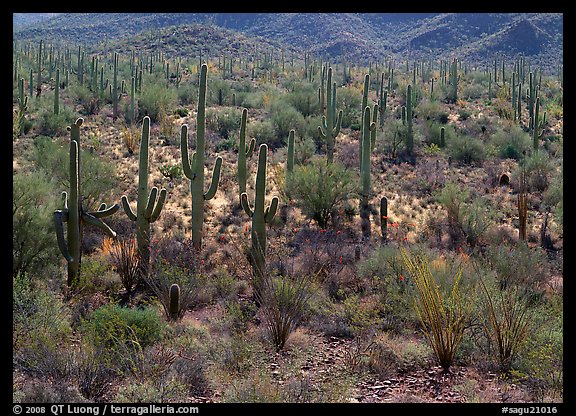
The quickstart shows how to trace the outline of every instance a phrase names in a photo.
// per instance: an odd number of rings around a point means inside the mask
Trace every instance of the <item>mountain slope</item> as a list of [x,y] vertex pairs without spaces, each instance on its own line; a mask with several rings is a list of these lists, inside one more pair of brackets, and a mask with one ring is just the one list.
[[532,57],[534,62],[547,62],[562,60],[563,30],[563,15],[559,13],[316,13],[116,13],[101,14],[73,13],[55,16],[46,20],[14,28],[14,38],[32,40],[42,38],[50,42],[63,41],[83,44],[88,46],[121,39],[126,39],[144,33],[152,35],[162,29],[180,25],[203,24],[216,30],[227,29],[248,37],[261,37],[283,49],[291,48],[335,59],[345,53],[350,61],[362,62],[381,60],[386,56],[402,59],[434,56],[445,59],[456,54],[472,59],[485,59],[487,53],[500,52],[512,58],[519,53]]

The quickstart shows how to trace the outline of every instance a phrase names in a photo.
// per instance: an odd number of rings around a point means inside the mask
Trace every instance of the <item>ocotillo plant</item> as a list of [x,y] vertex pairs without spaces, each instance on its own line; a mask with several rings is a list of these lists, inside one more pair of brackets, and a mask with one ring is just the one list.
[[332,164],[336,138],[340,132],[340,129],[342,120],[343,110],[340,110],[336,119],[336,82],[332,83],[332,69],[331,66],[328,70],[326,90],[326,115],[323,115],[321,125],[317,128],[322,138],[326,141],[327,149],[327,162]]
[[[371,235],[370,216],[370,209],[369,200],[371,193],[371,175],[370,171],[371,165],[371,132],[376,130],[376,125],[375,121],[371,121],[370,107],[366,106],[363,116],[362,139],[362,144],[360,157],[361,159],[361,170],[360,168],[361,180],[360,207],[361,227],[363,236],[365,239],[369,239]],[[377,114],[377,108],[375,108],[374,114]]]
[[[71,138],[70,143],[70,193],[62,192],[64,209],[54,211],[54,220],[58,246],[68,264],[68,274],[67,283],[69,287],[75,284],[80,274],[81,258],[81,234],[84,223],[90,224],[100,228],[113,238],[117,237],[116,233],[100,219],[115,213],[120,207],[117,203],[108,208],[103,202],[97,211],[87,212],[81,203],[80,170],[80,127],[84,121],[80,117],[69,129]],[[63,228],[63,222],[67,222],[67,234],[65,239]]]
[[143,275],[147,276],[150,254],[150,237],[151,231],[150,224],[157,220],[163,208],[167,192],[165,188],[161,189],[158,199],[158,187],[153,187],[148,195],[149,136],[150,138],[150,118],[146,115],[143,120],[139,156],[139,166],[138,191],[136,213],[133,212],[126,196],[122,196],[121,201],[125,212],[129,219],[136,222],[136,231],[140,269]]
[[247,158],[251,158],[254,150],[255,149],[256,139],[252,138],[249,145],[246,145],[246,133],[247,113],[247,109],[243,108],[241,117],[241,121],[239,137],[238,154],[238,173],[239,195],[246,191],[247,168],[246,163]]
[[201,68],[198,106],[197,113],[196,144],[196,150],[192,157],[190,162],[188,151],[188,140],[187,125],[182,125],[181,136],[181,147],[183,170],[184,175],[192,181],[190,186],[192,199],[192,237],[193,247],[195,251],[200,251],[202,247],[204,212],[204,202],[213,198],[217,190],[222,162],[222,158],[220,156],[216,158],[210,186],[207,192],[204,192],[205,130],[205,113],[207,82],[207,65],[203,64]]
[[266,144],[261,144],[259,148],[259,155],[257,173],[255,187],[254,208],[251,210],[248,200],[247,192],[241,193],[241,203],[243,208],[246,213],[252,220],[251,243],[251,262],[253,269],[253,283],[255,292],[258,298],[264,276],[266,264],[266,223],[270,223],[273,219],[277,210],[279,200],[278,197],[273,197],[269,206],[265,209],[266,177],[267,154],[268,148]]

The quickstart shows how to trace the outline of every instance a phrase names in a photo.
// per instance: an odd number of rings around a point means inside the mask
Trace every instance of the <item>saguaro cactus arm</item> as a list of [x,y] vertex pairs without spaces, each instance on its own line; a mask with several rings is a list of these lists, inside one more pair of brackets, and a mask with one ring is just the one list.
[[254,213],[254,212],[250,207],[250,205],[248,201],[247,192],[246,194],[245,192],[241,194],[241,203],[242,207],[246,213],[251,219]]
[[204,200],[209,200],[214,197],[218,187],[219,182],[222,163],[223,160],[222,157],[218,156],[215,163],[213,170],[211,182],[210,186],[208,190],[204,195]]
[[57,239],[58,246],[62,254],[65,258],[67,262],[72,262],[73,259],[69,252],[66,240],[64,236],[63,223],[68,221],[68,214],[67,209],[63,210],[57,210],[53,213],[53,217]]
[[278,197],[273,197],[269,206],[269,207],[266,208],[264,216],[264,219],[266,223],[270,223],[273,219],[276,213],[278,205],[279,200]]

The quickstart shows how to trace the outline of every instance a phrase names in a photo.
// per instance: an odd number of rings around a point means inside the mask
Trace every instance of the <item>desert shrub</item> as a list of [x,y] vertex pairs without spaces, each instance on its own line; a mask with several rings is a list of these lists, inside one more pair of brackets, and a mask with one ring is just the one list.
[[407,342],[403,339],[388,335],[385,333],[375,339],[368,353],[368,358],[366,365],[370,371],[374,373],[383,379],[393,377],[397,374],[401,374],[425,368],[428,363],[431,352],[430,348],[426,345],[411,340]]
[[561,401],[563,396],[563,370],[564,366],[563,355],[564,334],[563,315],[563,301],[561,295],[552,295],[546,303],[537,306],[530,314],[532,321],[530,326],[532,330],[519,350],[516,358],[513,362],[513,373],[522,377],[526,382],[538,402]]
[[289,194],[295,196],[307,217],[316,221],[321,228],[326,228],[330,219],[334,217],[334,210],[355,193],[356,185],[352,172],[337,162],[327,165],[323,159],[313,159],[309,165],[299,165],[295,166],[292,179],[289,183]]
[[275,134],[277,138],[283,138],[283,141],[286,141],[289,134],[290,130],[294,129],[299,132],[301,131],[304,124],[304,117],[299,111],[290,104],[281,100],[277,100],[270,106],[270,118]]
[[486,156],[486,152],[485,145],[480,140],[467,136],[457,136],[447,143],[448,152],[452,159],[467,165],[483,161]]
[[502,288],[511,285],[522,285],[525,289],[538,290],[540,285],[546,280],[546,274],[544,269],[545,261],[545,253],[539,248],[531,248],[524,244],[518,244],[506,247],[488,247],[486,253],[486,259],[492,270],[496,273],[497,279]]
[[554,214],[554,218],[561,228],[563,224],[563,176],[561,171],[560,174],[555,175],[551,180],[550,184],[544,194],[544,204],[552,210]]
[[477,197],[467,204],[464,210],[461,227],[466,239],[466,243],[471,247],[475,247],[480,244],[482,240],[489,228],[493,223],[493,215],[487,199],[481,197]]
[[418,118],[424,120],[428,120],[436,122],[440,122],[441,118],[445,111],[442,105],[437,101],[422,100],[414,110],[418,114]]
[[446,211],[446,222],[448,226],[448,232],[453,243],[456,244],[463,239],[463,232],[461,227],[464,217],[465,204],[469,197],[468,189],[460,187],[456,182],[447,182],[441,190],[437,191],[434,195],[435,199],[439,202]]
[[162,82],[153,82],[146,84],[146,88],[142,88],[142,92],[138,98],[138,105],[139,113],[140,117],[149,116],[152,123],[158,122],[162,110],[170,114],[177,105],[178,99],[177,94],[175,89],[166,87],[166,85]]
[[30,278],[46,272],[46,265],[55,263],[59,254],[56,245],[52,215],[58,204],[58,196],[53,184],[43,175],[19,173],[13,176],[13,222],[12,243],[13,257],[13,278],[26,275]]
[[315,114],[319,111],[318,92],[311,83],[301,81],[294,84],[293,89],[282,97],[283,99],[305,117]]
[[[553,171],[554,167],[546,151],[540,150],[533,153],[525,158],[523,164],[527,177],[528,191],[531,192],[537,191],[538,192],[544,192],[548,186],[549,182],[549,177]],[[521,167],[518,167],[514,173],[517,174]]]
[[258,146],[263,143],[267,144],[270,149],[273,149],[284,146],[288,136],[282,137],[277,136],[272,122],[268,120],[265,120],[261,122],[256,121],[250,122],[247,126],[247,137],[254,137],[256,140],[256,145]]
[[362,92],[356,88],[349,86],[348,86],[337,89],[337,106],[336,104],[337,115],[339,110],[343,110],[342,122],[341,126],[344,128],[349,128],[355,124],[360,124],[360,109],[362,102]]
[[21,370],[34,376],[63,380],[71,375],[73,368],[73,357],[70,350],[62,347],[64,343],[72,333],[69,312],[62,300],[39,285],[35,285],[24,279],[15,279],[13,289],[13,337],[14,359],[15,366]]
[[295,137],[294,148],[294,160],[295,164],[301,165],[305,165],[312,158],[316,151],[316,146],[315,142],[311,136],[305,136],[301,137]]
[[412,282],[407,279],[408,275],[402,260],[400,252],[398,248],[390,245],[386,245],[375,249],[371,254],[357,263],[357,273],[359,277],[370,281],[374,290],[379,296],[383,311],[382,322],[385,329],[400,331],[405,327],[407,323],[416,321],[416,317],[411,308],[411,295],[414,289]]
[[198,87],[192,83],[184,83],[180,85],[177,91],[178,101],[181,105],[185,106],[190,105],[197,102],[198,98]]
[[86,340],[100,352],[100,358],[105,365],[112,369],[116,374],[121,375],[138,372],[142,368],[143,354],[143,349],[161,340],[164,335],[165,329],[155,309],[151,307],[137,308],[132,309],[118,306],[117,304],[106,304],[92,312],[86,320],[81,324],[81,330]]
[[217,110],[213,109],[208,109],[206,116],[207,122],[207,127],[216,132],[224,139],[228,139],[232,132],[239,131],[241,119],[241,111],[236,108],[222,108]]
[[484,93],[486,89],[483,85],[477,84],[473,83],[475,84],[471,84],[465,85],[461,92],[461,96],[463,99],[470,100],[481,98]]
[[392,157],[396,157],[399,151],[404,148],[405,143],[405,139],[407,136],[407,126],[402,124],[401,120],[397,119],[392,119],[394,120],[390,120],[384,124],[383,132],[381,136],[384,143],[382,148],[385,152],[390,153]]
[[502,129],[497,131],[490,137],[490,143],[496,147],[498,154],[501,158],[508,158],[518,160],[523,159],[523,152],[529,150],[532,144],[530,136],[519,126],[515,125],[506,130]]
[[78,115],[69,108],[62,105],[58,114],[54,114],[53,109],[45,109],[41,110],[38,119],[36,132],[41,135],[52,136],[63,136],[67,134],[67,127],[75,121]]

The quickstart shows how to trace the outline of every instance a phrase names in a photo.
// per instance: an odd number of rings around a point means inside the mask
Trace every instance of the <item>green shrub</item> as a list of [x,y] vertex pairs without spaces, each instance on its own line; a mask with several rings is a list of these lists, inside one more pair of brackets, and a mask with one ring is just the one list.
[[353,173],[338,162],[327,165],[323,158],[315,158],[307,165],[296,165],[289,186],[288,193],[296,198],[307,217],[316,221],[321,228],[326,228],[336,209],[356,192],[357,182]]
[[383,313],[383,325],[387,329],[401,332],[408,322],[416,322],[416,318],[411,307],[411,295],[413,292],[413,285],[407,278],[407,271],[403,263],[399,249],[395,246],[387,245],[375,249],[372,253],[357,263],[357,275],[361,278],[370,281],[374,291],[379,294],[379,299],[382,305]]
[[531,148],[532,144],[530,136],[520,126],[514,125],[507,129],[497,130],[490,138],[490,143],[496,147],[498,154],[501,158],[508,158],[518,160],[523,159],[523,152],[527,151]]
[[58,253],[55,237],[52,215],[59,202],[58,195],[53,184],[44,175],[32,174],[16,174],[13,178],[13,230],[12,234],[13,266],[13,278],[26,275],[30,278],[47,273],[46,265],[57,263]]
[[63,136],[67,134],[67,127],[75,121],[78,115],[67,107],[62,105],[58,114],[54,114],[53,109],[45,109],[40,112],[37,125],[37,132],[39,135],[52,136]]
[[13,344],[15,365],[24,372],[41,377],[63,380],[71,375],[73,368],[72,352],[62,346],[72,334],[69,311],[60,298],[39,285],[35,285],[24,279],[15,279],[13,289]]
[[172,88],[167,88],[163,82],[152,82],[142,88],[142,92],[138,98],[138,104],[139,115],[143,117],[148,115],[153,123],[159,122],[162,110],[166,113],[172,113],[177,106],[178,101],[176,91]]
[[362,102],[362,93],[356,88],[349,86],[348,86],[337,89],[337,104],[336,106],[337,112],[342,109],[343,113],[341,127],[348,128],[354,124],[360,124],[360,109]]
[[457,136],[447,143],[449,155],[455,160],[467,165],[483,161],[486,156],[486,152],[484,144],[478,139],[467,136]]
[[217,110],[213,109],[208,109],[206,116],[206,121],[207,127],[216,132],[225,140],[229,138],[232,132],[239,131],[241,119],[241,111],[237,108],[222,108]]
[[[91,153],[83,151],[81,156],[82,160],[81,177],[83,204],[88,210],[96,210],[102,201],[111,202],[106,200],[111,191],[116,188],[117,182],[114,165]],[[34,148],[32,152],[32,158],[40,172],[48,178],[53,178],[54,182],[59,184],[58,191],[69,191],[69,141],[53,141],[48,137],[40,136],[34,140]]]
[[270,111],[270,119],[272,123],[276,137],[283,138],[285,141],[289,134],[290,130],[294,129],[299,132],[301,131],[304,124],[304,118],[300,112],[290,104],[277,99],[271,106]]
[[267,144],[270,149],[273,149],[284,146],[288,136],[282,137],[277,136],[271,120],[265,120],[260,122],[258,121],[251,121],[247,126],[247,137],[252,137],[256,138],[256,147],[263,143]]
[[165,331],[165,327],[155,309],[149,306],[142,308],[130,308],[122,307],[116,304],[107,304],[93,311],[88,320],[84,322],[82,330],[96,345],[110,346],[115,344],[114,340],[121,341],[126,341],[130,339],[132,334],[142,348],[149,346],[162,339]]

